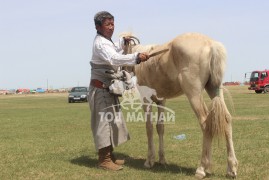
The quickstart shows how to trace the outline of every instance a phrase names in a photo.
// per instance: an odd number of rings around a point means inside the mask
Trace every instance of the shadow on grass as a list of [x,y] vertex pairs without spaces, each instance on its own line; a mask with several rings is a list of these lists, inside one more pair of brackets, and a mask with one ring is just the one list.
[[[120,159],[124,159],[125,160],[125,164],[124,166],[135,169],[139,170],[150,171],[156,173],[163,173],[161,172],[170,173],[179,173],[184,174],[189,176],[193,176],[195,173],[196,169],[188,167],[180,166],[179,166],[175,164],[169,164],[163,165],[159,163],[156,162],[154,166],[154,167],[149,169],[144,167],[144,165],[145,159],[131,157],[125,154],[119,153],[115,153],[115,156]],[[73,164],[80,165],[78,166],[83,166],[91,168],[96,168],[98,163],[97,156],[95,157],[97,158],[92,158],[84,155],[84,156],[79,157],[71,160],[70,162]]]
[[93,159],[87,156],[83,155],[83,156],[73,159],[70,162],[73,164],[77,164],[75,165],[83,166],[91,168],[96,168],[98,163],[98,159]]

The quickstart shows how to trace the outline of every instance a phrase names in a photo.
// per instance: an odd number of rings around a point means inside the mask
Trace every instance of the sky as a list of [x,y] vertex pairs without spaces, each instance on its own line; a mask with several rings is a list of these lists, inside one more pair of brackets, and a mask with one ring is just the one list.
[[227,51],[227,64],[224,81],[244,81],[245,74],[254,70],[260,70],[269,69],[269,60],[268,56],[269,50],[269,0],[227,0],[223,1],[207,0],[125,0],[98,0],[94,1],[84,0],[0,0],[0,89],[34,88],[66,88],[74,86],[88,86],[90,79],[90,66],[91,52],[93,40],[96,34],[93,18],[96,13],[103,10],[109,11],[115,18],[115,29],[112,41],[117,41],[120,32],[131,32],[137,36],[143,45],[150,44],[164,44],[179,35],[188,32],[196,32],[204,34],[224,44]]

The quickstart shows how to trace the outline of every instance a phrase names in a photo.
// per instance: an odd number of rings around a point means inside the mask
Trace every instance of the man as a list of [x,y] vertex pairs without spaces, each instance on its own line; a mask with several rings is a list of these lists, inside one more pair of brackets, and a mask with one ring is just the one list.
[[116,171],[122,169],[122,165],[124,164],[124,160],[117,160],[112,153],[113,148],[129,140],[129,135],[119,104],[118,96],[109,93],[108,87],[113,77],[113,72],[118,72],[119,66],[133,66],[142,62],[146,61],[149,57],[147,53],[136,53],[124,55],[120,53],[124,47],[124,42],[130,40],[127,38],[120,38],[119,44],[114,44],[111,39],[114,31],[114,17],[108,12],[102,11],[97,13],[94,17],[95,26],[97,31],[97,34],[94,40],[92,53],[91,66],[91,78],[89,96],[89,103],[91,111],[91,127],[94,139],[95,146],[98,151],[98,167],[109,170]]

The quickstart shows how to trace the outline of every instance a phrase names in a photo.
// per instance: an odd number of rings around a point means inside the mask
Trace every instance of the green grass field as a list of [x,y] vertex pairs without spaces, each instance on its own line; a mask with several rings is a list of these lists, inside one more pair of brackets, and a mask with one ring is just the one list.
[[[20,95],[0,96],[0,179],[109,179],[195,179],[194,174],[200,160],[201,152],[201,131],[196,118],[185,96],[179,97],[168,101],[167,106],[176,112],[176,123],[165,125],[165,146],[166,158],[168,163],[165,167],[158,164],[152,169],[145,169],[143,165],[147,154],[147,142],[145,124],[141,122],[128,122],[127,124],[132,140],[114,149],[116,155],[123,158],[127,161],[122,171],[116,172],[105,171],[96,168],[97,160],[97,155],[94,148],[90,125],[90,112],[87,103],[67,103],[67,94],[44,94],[42,95]],[[238,179],[243,180],[269,179],[269,94],[256,94],[250,91],[244,86],[227,87],[232,95],[235,111],[233,115],[233,137],[236,154],[239,162]],[[213,173],[208,179],[226,179],[226,147],[224,142],[213,141]],[[179,134],[186,134],[186,139],[180,141],[172,137]],[[158,137],[155,131],[156,149],[158,149]],[[227,98],[226,104],[231,107]],[[210,102],[207,97],[206,102]]]

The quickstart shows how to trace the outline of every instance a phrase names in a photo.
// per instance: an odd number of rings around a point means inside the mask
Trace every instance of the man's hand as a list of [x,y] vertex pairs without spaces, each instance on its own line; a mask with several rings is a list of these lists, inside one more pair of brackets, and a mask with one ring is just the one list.
[[124,37],[123,36],[124,41],[124,45],[130,44],[129,43],[131,40],[132,39],[128,36]]
[[148,60],[149,58],[149,57],[148,53],[144,53],[146,52],[142,53],[139,53],[138,55],[138,59],[142,62],[144,62]]

